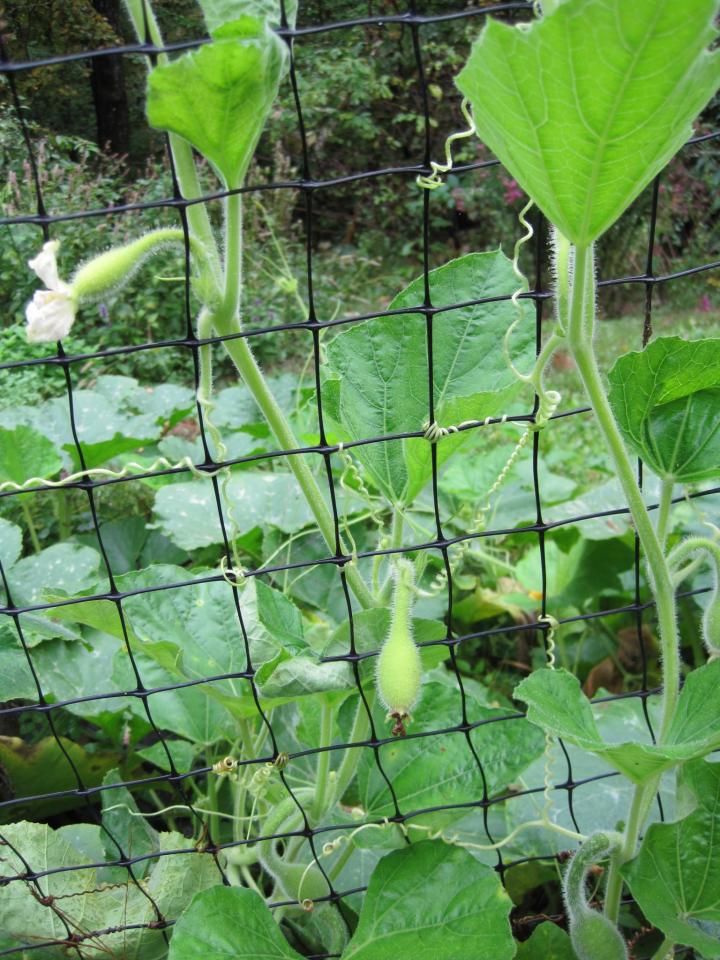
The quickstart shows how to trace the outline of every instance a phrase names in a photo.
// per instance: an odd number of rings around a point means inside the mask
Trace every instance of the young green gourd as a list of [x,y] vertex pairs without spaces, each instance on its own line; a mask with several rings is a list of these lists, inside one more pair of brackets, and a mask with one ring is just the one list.
[[378,657],[376,677],[377,690],[381,701],[388,711],[388,718],[394,721],[392,732],[394,736],[406,736],[405,724],[410,718],[410,712],[420,696],[422,673],[421,657],[413,638],[411,619],[415,587],[414,565],[409,560],[400,559],[395,562],[393,571],[394,583],[390,629]]
[[572,945],[578,960],[627,960],[628,954],[625,942],[617,927],[606,916],[589,906],[585,891],[586,875],[594,864],[610,855],[618,846],[621,841],[620,835],[598,832],[590,836],[573,856],[565,873],[563,889],[569,921],[569,930]]

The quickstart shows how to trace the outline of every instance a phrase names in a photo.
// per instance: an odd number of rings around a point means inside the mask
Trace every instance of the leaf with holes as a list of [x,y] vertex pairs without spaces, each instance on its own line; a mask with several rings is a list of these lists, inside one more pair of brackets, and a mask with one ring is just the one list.
[[489,19],[456,82],[462,93],[471,100],[478,135],[546,215],[571,242],[585,247],[606,231],[692,134],[692,122],[720,86],[720,51],[707,52],[715,37],[712,20],[718,11],[718,0],[685,0],[680,18],[676,0],[567,0],[530,26],[511,26]]
[[[505,415],[524,388],[508,367],[503,350],[503,338],[509,326],[520,316],[521,320],[512,343],[512,360],[524,370],[533,366],[535,332],[526,300],[516,307],[506,298],[519,287],[510,260],[499,251],[470,254],[429,272],[430,297],[434,307],[455,307],[434,316],[433,391],[435,419],[440,426],[453,426],[463,421]],[[360,322],[336,336],[328,345],[328,375],[322,389],[322,399],[340,437],[346,441],[422,430],[429,411],[428,363],[425,316],[409,312]],[[354,448],[353,453],[370,474],[375,484],[394,502],[410,503],[431,477],[431,451],[429,442],[422,437],[387,441]],[[421,276],[394,299],[388,309],[400,311],[423,305],[424,282]],[[463,433],[443,438],[438,445],[438,460],[444,462],[469,434]],[[489,297],[491,302],[476,303]]]
[[527,718],[545,731],[600,757],[633,781],[639,784],[681,763],[706,755],[720,746],[720,704],[715,693],[720,682],[720,660],[705,665],[692,672],[686,680],[664,743],[660,745],[633,742],[607,743],[602,740],[593,717],[590,702],[582,691],[578,679],[564,669],[552,670],[545,668],[536,671],[515,688],[514,697],[528,704]]
[[720,339],[689,341],[676,337],[663,337],[652,341],[642,352],[631,352],[619,358],[609,372],[609,399],[624,438],[633,451],[647,463],[658,476],[683,483],[711,480],[720,476]]

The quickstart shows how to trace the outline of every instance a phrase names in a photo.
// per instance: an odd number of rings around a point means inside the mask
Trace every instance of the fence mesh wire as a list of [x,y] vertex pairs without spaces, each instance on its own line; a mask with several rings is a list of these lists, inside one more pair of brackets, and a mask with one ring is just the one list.
[[[61,701],[48,700],[23,629],[23,616],[76,603],[77,599],[16,605],[6,571],[0,570],[7,602],[0,615],[14,625],[37,690],[36,702],[2,706],[0,719],[30,714],[43,718],[77,785],[65,791],[44,792],[0,801],[3,816],[15,807],[63,797],[75,798],[80,812],[104,831],[117,854],[112,866],[125,868],[129,880],[152,902],[153,921],[97,930],[80,929],[64,911],[63,897],[46,896],[41,881],[52,874],[108,865],[104,862],[73,866],[52,864],[41,870],[0,833],[0,841],[22,861],[24,873],[11,876],[3,869],[0,884],[25,883],[34,897],[57,917],[65,935],[0,950],[3,957],[66,945],[80,956],[104,934],[145,925],[165,932],[178,917],[164,916],[137,875],[145,861],[186,853],[214,860],[218,883],[228,883],[220,852],[248,841],[218,842],[206,814],[196,811],[189,781],[203,782],[213,774],[211,766],[179,770],[162,729],[153,718],[153,699],[164,692],[231,679],[250,686],[258,716],[268,731],[263,755],[237,760],[239,767],[272,765],[301,814],[302,828],[272,837],[306,839],[331,889],[325,900],[342,905],[345,898],[366,888],[337,889],[324,869],[320,855],[324,838],[358,826],[353,819],[313,826],[282,765],[329,750],[339,759],[349,750],[368,750],[387,786],[394,810],[388,822],[406,824],[429,812],[464,808],[481,811],[487,843],[498,841],[488,817],[491,807],[544,791],[542,783],[498,796],[489,794],[483,756],[470,734],[488,722],[513,723],[521,714],[493,720],[471,721],[457,654],[461,644],[532,629],[543,644],[548,630],[546,545],[548,534],[560,527],[628,514],[625,506],[548,522],[543,519],[543,492],[539,469],[544,445],[541,431],[532,434],[532,470],[536,520],[524,526],[445,535],[439,494],[437,444],[432,445],[432,498],[435,535],[430,541],[347,554],[342,545],[343,520],[338,508],[339,445],[328,442],[324,424],[321,383],[321,331],[383,317],[389,323],[402,312],[425,316],[428,383],[428,422],[433,423],[433,344],[442,315],[460,305],[433,307],[430,286],[432,193],[424,190],[420,220],[405,229],[422,233],[424,302],[403,310],[382,310],[332,319],[319,314],[314,297],[315,262],[314,225],[316,198],[384,178],[398,190],[415,189],[415,177],[431,173],[430,162],[448,131],[433,132],[422,41],[441,22],[459,20],[475,33],[489,13],[509,20],[528,19],[533,5],[521,1],[423,14],[420,4],[410,0],[405,13],[288,27],[285,17],[280,31],[291,53],[290,78],[302,151],[299,178],[247,186],[240,193],[264,190],[299,192],[303,202],[308,316],[291,324],[250,327],[235,335],[253,341],[286,331],[307,331],[312,341],[319,443],[291,450],[277,449],[219,461],[213,460],[202,405],[196,406],[204,459],[194,465],[211,486],[228,569],[232,570],[232,553],[218,472],[221,468],[293,457],[321,461],[334,523],[335,551],[329,555],[243,570],[244,578],[259,578],[326,565],[335,568],[345,600],[350,642],[346,654],[323,657],[323,662],[349,662],[371,730],[367,739],[283,753],[282,738],[262,708],[239,589],[232,575],[216,571],[180,582],[130,590],[119,590],[101,528],[97,496],[103,487],[191,471],[184,465],[124,476],[70,480],[63,485],[85,494],[109,589],[90,598],[107,601],[115,607],[135,684],[133,688]],[[453,550],[458,544],[507,535],[522,535],[539,546],[542,597],[538,618],[530,624],[504,625],[460,635],[449,627],[445,638],[427,644],[444,646],[461,697],[457,724],[440,730],[408,731],[407,738],[463,737],[476,765],[483,788],[473,801],[418,809],[404,809],[383,766],[383,751],[396,741],[376,726],[360,677],[360,662],[377,654],[356,649],[354,611],[346,576],[348,563],[363,565],[378,557],[425,551],[441,557],[446,576],[446,624],[453,625]],[[296,69],[296,48],[321,33],[394,26],[410,33],[424,132],[424,151],[413,162],[326,179],[313,163]],[[88,786],[57,730],[56,711],[88,701],[124,701],[130,697],[140,702],[151,730],[163,746],[168,770],[123,783],[127,787],[162,787],[188,808],[194,837],[184,849],[132,856],[97,813],[100,794],[117,784]],[[35,225],[44,240],[52,239],[55,226],[71,220],[86,219],[89,231],[98,220],[154,208],[172,208],[185,233],[185,336],[71,355],[58,342],[56,355],[3,363],[0,369],[15,370],[39,365],[62,373],[76,456],[83,472],[87,465],[77,426],[74,396],[82,365],[116,356],[151,351],[186,351],[192,358],[198,388],[200,346],[229,338],[199,339],[194,328],[190,301],[190,250],[187,217],[189,204],[215,202],[228,194],[216,192],[188,202],[182,195],[173,170],[174,194],[162,200],[48,215],[33,142],[17,92],[17,74],[74,61],[117,55],[150,58],[200,46],[202,37],[158,48],[148,42],[14,63],[3,45],[0,72],[5,76],[23,134],[35,188],[36,211],[0,218],[1,226]],[[129,598],[149,592],[186,590],[213,581],[227,584],[237,616],[232,629],[245,661],[243,670],[160,687],[147,686],[139,666],[123,605]],[[650,735],[654,733],[646,700],[655,692],[648,684],[648,660],[644,622],[653,616],[653,602],[643,599],[640,547],[635,537],[634,592],[624,605],[563,618],[559,625],[622,614],[633,616],[643,679],[638,689],[602,699],[639,698]],[[644,273],[601,279],[602,286],[639,285],[644,291],[644,325],[638,332],[638,345],[647,343],[652,332],[654,292],[659,285],[720,267],[720,259],[667,275],[656,274],[654,256],[661,174],[652,187]],[[545,223],[534,212],[534,274],[526,297],[534,304],[537,348],[539,352],[550,298],[544,269]],[[565,803],[577,831],[593,827],[577,820],[573,804],[577,792],[616,772],[576,777],[569,754],[564,751],[564,770],[555,770],[554,801]],[[365,438],[345,444],[343,448],[424,437],[420,428],[415,432]],[[563,855],[506,859],[498,849],[496,868],[502,877],[512,868],[532,860],[561,859]],[[2,498],[47,497],[48,486],[2,492]],[[552,420],[588,416],[588,408],[560,409]],[[490,159],[457,166],[458,175],[498,163]],[[720,131],[694,138],[690,143],[714,148]],[[508,420],[532,425],[538,398],[533,408]],[[540,921],[538,917],[516,916],[516,930]],[[462,428],[483,431],[501,420]],[[690,497],[709,497],[720,489],[693,492]],[[511,298],[512,290],[476,303]]]

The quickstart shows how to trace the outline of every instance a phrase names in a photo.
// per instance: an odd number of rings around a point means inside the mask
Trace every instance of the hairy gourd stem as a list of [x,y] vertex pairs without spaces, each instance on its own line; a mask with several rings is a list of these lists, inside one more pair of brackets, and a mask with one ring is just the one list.
[[589,906],[585,890],[586,877],[591,868],[601,860],[612,854],[623,843],[619,834],[595,833],[586,840],[570,860],[564,877],[563,891],[569,922],[569,930],[573,948],[579,960],[627,960],[627,947],[617,927],[606,917]]
[[[662,716],[658,742],[662,743],[668,732],[675,710],[679,693],[680,662],[673,582],[665,557],[636,480],[635,472],[610,406],[594,352],[592,337],[595,313],[595,277],[593,248],[584,247],[567,247],[564,253],[572,270],[572,277],[567,347],[576,365],[623,490],[646,559],[656,606],[661,644],[663,673]],[[618,867],[635,854],[640,831],[658,784],[657,778],[635,789],[621,850],[613,857],[606,892],[605,913],[614,923],[617,919],[622,886]]]
[[[177,134],[169,133],[168,140],[175,167],[175,172],[183,197],[189,201],[202,197],[202,192],[192,151],[191,145]],[[196,236],[205,250],[205,254],[214,283],[219,288],[222,276],[219,256],[214,235],[206,207],[203,203],[192,203],[185,208],[190,232]],[[145,43],[148,39],[155,47],[164,47],[164,42],[150,0],[125,0],[125,5],[137,37],[140,43]],[[168,55],[163,52],[157,55],[157,63],[162,66],[168,62]],[[148,71],[152,71],[152,64],[148,59]]]

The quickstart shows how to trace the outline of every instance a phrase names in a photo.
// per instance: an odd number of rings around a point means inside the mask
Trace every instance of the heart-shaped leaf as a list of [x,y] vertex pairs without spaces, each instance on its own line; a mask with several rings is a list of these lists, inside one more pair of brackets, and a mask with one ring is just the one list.
[[677,822],[666,824],[652,824],[645,835],[639,854],[622,868],[622,873],[635,899],[649,921],[660,929],[672,942],[693,947],[708,960],[720,959],[720,809],[717,772],[710,769],[716,765],[704,764],[707,769],[705,779],[712,781],[709,793],[692,813]]
[[479,136],[557,228],[576,245],[586,246],[607,230],[692,134],[692,122],[720,85],[719,51],[707,52],[716,34],[711,23],[718,10],[718,0],[684,0],[681,17],[675,0],[568,0],[531,25],[510,26],[489,19],[456,83],[470,100]]
[[493,868],[480,863],[466,850],[437,841],[423,841],[388,854],[380,861],[372,874],[356,931],[343,953],[343,960],[395,960],[412,957],[416,960],[468,960],[508,960],[516,954],[508,917],[512,904]]
[[[434,321],[433,376],[435,418],[440,426],[453,426],[462,421],[504,415],[523,387],[509,368],[503,352],[503,336],[521,311],[522,319],[512,343],[513,361],[523,369],[533,365],[535,333],[526,301],[517,308],[507,300],[475,304],[486,297],[506,297],[519,287],[510,260],[499,251],[471,254],[448,263],[429,273],[431,302],[436,307],[467,304],[438,314]],[[329,376],[323,387],[323,400],[343,440],[353,440],[421,430],[428,417],[428,369],[425,316],[409,313],[365,321],[341,332],[328,346]],[[370,473],[376,485],[394,501],[410,503],[432,475],[430,442],[421,437],[377,443],[355,448],[354,453]],[[418,278],[391,302],[390,310],[403,310],[424,303],[424,278]],[[445,460],[468,435],[463,433],[445,437],[438,446],[438,460]]]
[[265,960],[301,960],[300,955],[290,947],[261,897],[255,892],[246,888],[215,886],[196,895],[175,926],[172,938],[168,960],[196,960],[199,956],[207,960],[258,960],[261,956]]
[[183,55],[173,62],[156,68],[150,73],[148,81],[147,112],[150,123],[157,128],[173,132],[185,138],[213,164],[228,187],[235,188],[241,185],[276,94],[287,63],[286,45],[266,24],[252,17],[243,17],[219,29],[222,38]]
[[608,375],[610,384],[609,399],[625,440],[658,476],[684,483],[713,479],[720,476],[720,339],[689,341],[676,337],[663,337],[652,341],[644,351],[627,353],[617,360]]
[[593,718],[590,702],[581,689],[578,679],[564,669],[552,670],[545,668],[536,671],[515,688],[514,697],[528,704],[527,718],[545,731],[599,756],[637,784],[680,763],[704,756],[720,745],[720,704],[716,696],[717,686],[720,681],[720,661],[715,661],[693,671],[686,680],[664,743],[660,745],[634,742],[604,743]]

